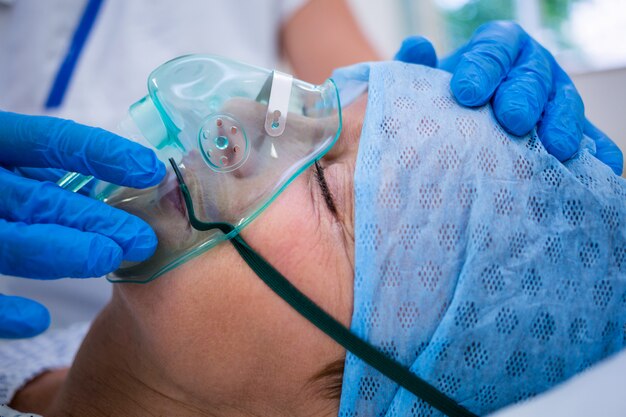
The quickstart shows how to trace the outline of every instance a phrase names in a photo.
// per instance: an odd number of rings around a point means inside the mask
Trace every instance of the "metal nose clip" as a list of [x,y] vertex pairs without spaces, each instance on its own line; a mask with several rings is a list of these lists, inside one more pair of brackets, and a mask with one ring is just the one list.
[[286,123],[291,92],[293,81],[293,76],[274,70],[273,72],[271,89],[268,104],[265,123],[265,129],[267,134],[272,137],[280,136],[284,131]]

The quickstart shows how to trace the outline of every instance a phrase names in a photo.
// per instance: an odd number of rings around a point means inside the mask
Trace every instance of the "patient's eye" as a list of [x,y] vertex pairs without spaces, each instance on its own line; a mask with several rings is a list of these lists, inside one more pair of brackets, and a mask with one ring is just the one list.
[[320,187],[321,193],[330,212],[337,218],[337,211],[335,203],[331,192],[324,176],[324,168],[320,165],[319,161],[316,161],[314,167],[314,172],[316,179],[316,181]]

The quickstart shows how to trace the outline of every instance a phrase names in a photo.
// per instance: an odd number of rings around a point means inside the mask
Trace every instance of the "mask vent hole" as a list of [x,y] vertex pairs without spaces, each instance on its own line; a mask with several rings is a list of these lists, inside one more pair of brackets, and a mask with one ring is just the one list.
[[215,144],[218,149],[223,150],[227,148],[229,143],[228,138],[224,136],[219,136],[215,138]]

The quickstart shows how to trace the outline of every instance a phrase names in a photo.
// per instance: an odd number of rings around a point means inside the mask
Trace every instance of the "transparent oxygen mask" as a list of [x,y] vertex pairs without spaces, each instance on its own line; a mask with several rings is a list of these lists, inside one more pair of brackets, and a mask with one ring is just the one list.
[[[295,79],[290,75],[249,65],[215,56],[203,55],[188,55],[170,61],[153,70],[148,81],[148,95],[131,106],[129,112],[130,117],[121,127],[126,136],[154,149],[158,156],[169,167],[164,180],[157,186],[140,190],[97,181],[91,191],[91,196],[144,219],[156,232],[159,242],[155,254],[148,260],[138,263],[124,262],[120,269],[107,277],[114,282],[148,282],[223,241],[233,237],[267,207],[290,182],[333,146],[341,130],[341,113],[337,88],[330,79],[321,85],[314,85]],[[225,234],[219,230],[198,231],[190,226],[187,211],[170,160],[171,158],[184,178],[198,221],[232,224],[232,231]]]

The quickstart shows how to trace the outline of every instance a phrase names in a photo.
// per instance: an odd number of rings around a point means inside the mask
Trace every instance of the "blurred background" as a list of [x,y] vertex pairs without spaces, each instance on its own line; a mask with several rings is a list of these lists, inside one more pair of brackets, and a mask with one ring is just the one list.
[[385,58],[392,57],[401,41],[406,35],[419,34],[426,36],[433,42],[439,56],[443,56],[463,44],[477,27],[483,23],[495,19],[508,19],[517,21],[536,39],[553,52],[559,62],[571,75],[585,102],[587,117],[618,143],[622,150],[626,150],[626,0],[383,0],[349,0],[354,12],[371,41]]

